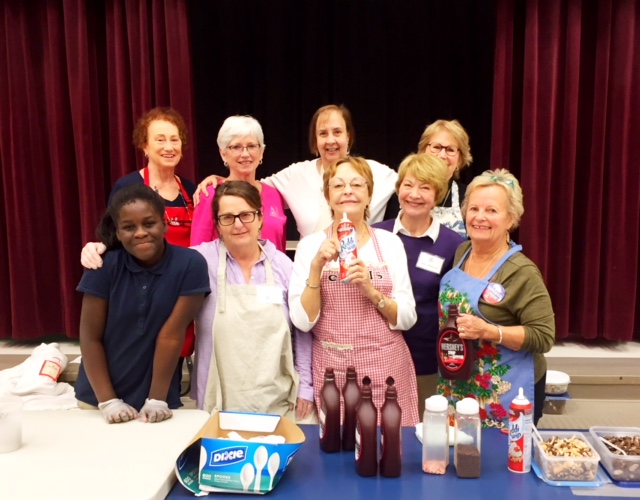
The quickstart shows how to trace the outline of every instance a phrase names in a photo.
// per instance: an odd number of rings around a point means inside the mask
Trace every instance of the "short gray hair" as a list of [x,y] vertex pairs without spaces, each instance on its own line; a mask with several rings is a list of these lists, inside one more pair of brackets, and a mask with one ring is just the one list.
[[467,187],[464,199],[461,208],[463,219],[466,220],[466,216],[468,205],[468,200],[472,192],[479,188],[495,185],[501,186],[505,191],[507,195],[509,205],[508,210],[513,219],[513,224],[508,231],[512,231],[518,227],[522,216],[524,212],[523,199],[523,193],[517,178],[506,169],[501,168],[494,170],[488,170],[475,177]]
[[219,149],[226,149],[233,139],[237,137],[245,138],[243,137],[253,136],[257,139],[263,150],[265,148],[264,139],[264,135],[260,123],[254,118],[247,115],[243,116],[239,115],[235,115],[229,117],[225,120],[218,133],[217,142]]

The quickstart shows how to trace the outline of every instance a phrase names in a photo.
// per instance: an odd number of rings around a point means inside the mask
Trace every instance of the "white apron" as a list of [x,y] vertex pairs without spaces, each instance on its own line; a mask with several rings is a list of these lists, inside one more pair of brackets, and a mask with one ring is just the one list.
[[467,240],[467,234],[460,206],[460,199],[458,185],[454,180],[451,186],[451,207],[434,207],[431,211],[431,216],[441,224],[451,229]]
[[265,255],[267,285],[228,285],[226,275],[227,249],[222,243],[217,275],[218,285],[217,310],[212,329],[213,347],[203,406],[204,411],[225,410],[277,414],[295,420],[295,411],[289,409],[290,404],[295,406],[300,378],[294,366],[291,330],[282,308],[284,297],[282,289],[276,285],[270,261]]

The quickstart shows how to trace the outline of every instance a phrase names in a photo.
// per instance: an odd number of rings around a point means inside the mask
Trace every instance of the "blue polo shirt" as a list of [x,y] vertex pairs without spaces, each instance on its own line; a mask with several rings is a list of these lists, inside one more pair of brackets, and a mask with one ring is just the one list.
[[398,219],[388,219],[372,226],[396,233],[403,243],[406,250],[409,273],[416,305],[417,321],[411,329],[405,332],[404,337],[409,348],[416,370],[416,375],[428,375],[438,373],[436,350],[436,343],[439,330],[438,296],[441,277],[452,268],[456,249],[465,240],[455,232],[440,224],[438,230],[434,232],[435,227],[429,229],[425,235],[418,237],[414,237],[397,230],[401,226]]
[[[171,245],[166,243],[165,254],[160,262],[151,268],[144,268],[138,265],[133,257],[124,248],[105,253],[103,266],[97,270],[86,270],[77,288],[78,291],[108,300],[108,314],[103,340],[110,378],[117,396],[138,410],[143,406],[150,389],[157,336],[170,315],[179,297],[210,293],[207,263],[203,256],[194,250]],[[91,405],[99,404],[85,372],[83,359],[75,386],[76,398]],[[167,399],[170,408],[178,408],[182,405],[180,401],[180,377],[177,371],[172,380]]]

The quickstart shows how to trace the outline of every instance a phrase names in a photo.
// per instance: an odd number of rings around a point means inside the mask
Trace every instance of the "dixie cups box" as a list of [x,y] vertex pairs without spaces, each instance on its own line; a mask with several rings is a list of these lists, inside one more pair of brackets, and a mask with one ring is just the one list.
[[178,458],[175,469],[177,477],[183,486],[198,496],[205,495],[209,492],[228,492],[261,494],[268,493],[277,485],[294,456],[304,441],[305,436],[301,429],[289,419],[278,415],[256,414],[222,411],[214,412],[197,437],[182,453]]

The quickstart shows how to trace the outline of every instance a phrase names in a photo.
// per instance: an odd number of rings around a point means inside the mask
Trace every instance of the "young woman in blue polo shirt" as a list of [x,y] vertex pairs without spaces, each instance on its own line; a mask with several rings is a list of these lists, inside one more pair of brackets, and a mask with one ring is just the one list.
[[171,409],[181,407],[179,380],[176,369],[186,329],[201,307],[205,296],[210,292],[206,260],[193,250],[168,244],[166,240],[165,206],[162,198],[149,187],[142,184],[134,184],[117,192],[98,229],[98,236],[110,251],[105,254],[104,265],[98,270],[86,270],[77,289],[84,293],[80,322],[80,342],[82,362],[75,387],[77,399],[85,405],[98,406],[108,423],[126,422],[139,416],[143,421],[158,422],[171,417]]

